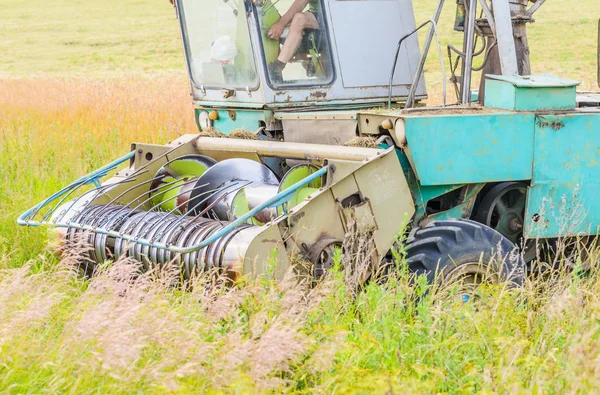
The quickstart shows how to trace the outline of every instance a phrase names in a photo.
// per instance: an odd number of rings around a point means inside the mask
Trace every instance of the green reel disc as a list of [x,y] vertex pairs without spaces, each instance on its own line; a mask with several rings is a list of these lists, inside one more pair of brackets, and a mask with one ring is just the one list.
[[[279,192],[282,192],[311,175],[318,170],[318,167],[310,164],[301,164],[293,167],[283,177],[279,188]],[[296,206],[306,199],[307,197],[321,188],[322,184],[322,177],[319,177],[302,188],[297,191],[286,204],[288,205],[288,210]],[[277,213],[281,215],[283,212],[283,208],[279,207]]]
[[164,211],[172,212],[176,214],[186,214],[190,196],[196,183],[192,180],[198,179],[201,176],[211,167],[217,163],[214,159],[201,155],[192,154],[180,157],[168,163],[161,167],[155,176],[150,186],[149,196],[152,206]]

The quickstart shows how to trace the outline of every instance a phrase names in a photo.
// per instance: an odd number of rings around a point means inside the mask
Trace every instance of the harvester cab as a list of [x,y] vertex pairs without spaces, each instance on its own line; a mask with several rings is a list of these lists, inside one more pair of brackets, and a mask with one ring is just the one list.
[[[577,96],[578,82],[551,75],[531,75],[526,28],[545,0],[457,0],[455,29],[463,35],[463,48],[448,47],[457,105],[428,107],[416,103],[426,97],[423,73],[426,59],[437,38],[437,25],[446,2],[439,0],[430,20],[417,26],[410,0],[174,0],[179,19],[199,134],[185,135],[164,146],[135,143],[125,156],[83,177],[24,213],[17,222],[22,225],[51,227],[62,241],[85,243],[89,272],[106,260],[126,256],[141,262],[143,270],[167,266],[179,267],[185,280],[208,270],[219,269],[235,279],[266,274],[280,278],[297,256],[309,261],[316,277],[332,266],[340,248],[353,259],[371,263],[365,281],[376,272],[385,272],[395,255],[392,251],[402,243],[408,269],[432,282],[460,279],[469,284],[500,281],[522,282],[529,263],[541,259],[539,244],[551,251],[557,238],[583,237],[589,243],[600,233],[600,160],[600,109],[593,95]],[[420,51],[416,31],[429,27]],[[482,71],[480,89],[472,89],[475,72]],[[398,242],[399,231],[409,228],[410,236]]]
[[[208,0],[200,2],[193,0],[177,0],[176,7],[179,17],[198,124],[204,130],[213,127],[225,133],[237,128],[254,131],[261,126],[272,132],[282,131],[281,120],[276,113],[297,110],[304,111],[324,109],[338,110],[375,107],[387,102],[389,93],[389,73],[394,57],[397,41],[388,38],[402,36],[416,28],[411,1],[405,0],[378,2],[376,7],[369,0],[339,1],[312,0],[305,13],[298,13],[279,37],[269,37],[269,31],[297,1],[289,0]],[[393,100],[401,100],[407,97],[419,62],[420,54],[417,37],[412,35],[401,48],[391,89]],[[425,84],[421,77],[416,94],[418,98],[426,97]],[[285,63],[279,63],[280,70],[275,71],[272,66],[286,56]]]

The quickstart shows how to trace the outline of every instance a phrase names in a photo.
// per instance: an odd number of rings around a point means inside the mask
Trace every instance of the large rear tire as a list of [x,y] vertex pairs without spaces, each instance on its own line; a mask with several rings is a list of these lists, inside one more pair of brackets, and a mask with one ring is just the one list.
[[494,283],[507,282],[513,286],[521,286],[524,281],[524,262],[515,245],[500,233],[480,223],[469,220],[445,220],[432,222],[422,228],[413,229],[405,244],[405,248],[409,270],[417,275],[425,275],[430,284],[460,281],[467,284],[476,285],[483,283]]

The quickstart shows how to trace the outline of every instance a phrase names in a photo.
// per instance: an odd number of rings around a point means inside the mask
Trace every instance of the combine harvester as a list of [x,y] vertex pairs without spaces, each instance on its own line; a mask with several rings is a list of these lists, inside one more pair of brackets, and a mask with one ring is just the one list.
[[[88,259],[95,264],[124,255],[142,262],[147,269],[161,265],[179,265],[184,279],[211,268],[220,268],[234,279],[260,275],[273,267],[278,278],[290,267],[291,257],[301,255],[312,262],[317,277],[329,268],[347,233],[358,232],[368,241],[370,259],[376,264],[389,260],[401,229],[407,222],[411,232],[404,246],[410,271],[427,275],[429,280],[508,281],[521,284],[536,251],[533,241],[575,236],[597,236],[600,223],[600,107],[594,95],[578,96],[575,82],[550,75],[531,75],[526,27],[544,0],[529,4],[528,0],[459,0],[455,29],[464,33],[463,49],[448,48],[458,105],[425,108],[420,102],[427,97],[423,74],[426,57],[435,42],[441,55],[436,28],[445,1],[440,0],[431,20],[417,28],[410,0],[310,0],[311,14],[296,14],[280,38],[271,29],[293,4],[291,0],[176,0],[199,135],[185,135],[164,146],[134,143],[129,153],[61,190],[19,217],[19,225],[54,227],[64,240],[83,240],[90,245]],[[421,52],[415,31],[424,27],[430,28]],[[482,86],[472,90],[472,73],[482,70]],[[295,48],[299,36],[300,45],[291,59],[281,59],[285,52]],[[214,131],[241,136],[247,139],[222,138]],[[483,67],[473,67],[477,55]]]

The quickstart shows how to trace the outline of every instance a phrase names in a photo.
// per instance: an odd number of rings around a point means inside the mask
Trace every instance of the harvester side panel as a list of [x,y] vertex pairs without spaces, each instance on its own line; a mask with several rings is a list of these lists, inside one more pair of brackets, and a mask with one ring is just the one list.
[[526,216],[526,236],[545,238],[563,236],[572,236],[580,234],[597,234],[600,226],[600,142],[600,114],[537,115],[535,125],[535,147],[532,185],[528,194]]
[[422,185],[439,185],[481,183],[500,181],[525,180],[531,179],[532,175],[534,128],[534,114],[489,113],[484,115],[430,115],[406,117],[405,122],[408,150],[413,163],[415,172]]
[[384,153],[366,160],[358,166],[355,163],[352,170],[349,163],[346,167],[343,161],[327,161],[333,169],[333,174],[326,188],[308,197],[306,201],[291,210],[288,217],[280,219],[278,223],[283,237],[298,249],[311,249],[323,240],[335,240],[342,242],[349,229],[348,220],[357,221],[359,231],[372,234],[375,245],[373,253],[382,258],[394,244],[403,224],[415,214],[414,201],[394,149],[389,149]]

